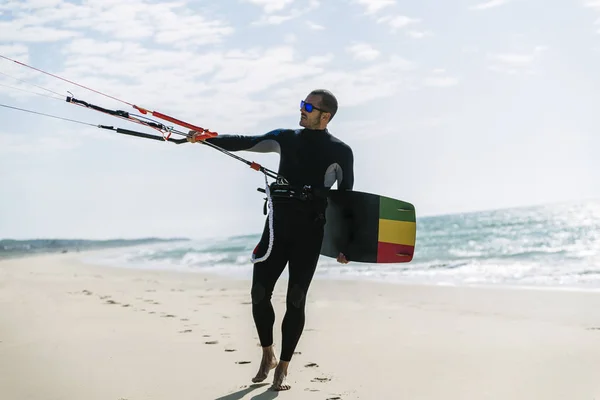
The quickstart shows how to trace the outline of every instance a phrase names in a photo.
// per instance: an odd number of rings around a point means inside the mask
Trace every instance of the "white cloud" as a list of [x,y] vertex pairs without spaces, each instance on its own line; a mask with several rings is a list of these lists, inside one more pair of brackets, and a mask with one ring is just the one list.
[[[239,48],[210,47],[201,53],[191,49],[197,45],[215,43],[225,39],[234,30],[226,20],[210,19],[215,25],[204,26],[206,21],[199,9],[190,14],[182,3],[155,4],[145,0],[132,0],[126,4],[111,0],[84,5],[55,1],[51,7],[42,8],[42,2],[28,1],[10,4],[13,19],[10,23],[19,26],[57,27],[75,35],[73,39],[60,44],[56,66],[50,72],[124,100],[146,107],[158,106],[158,110],[215,130],[248,129],[268,119],[294,114],[298,97],[304,96],[308,88],[316,85],[335,89],[345,104],[358,104],[397,93],[413,79],[416,67],[413,63],[390,53],[383,58],[380,50],[363,42],[352,43],[346,50],[358,60],[367,61],[383,60],[364,68],[343,64],[335,65],[335,55],[327,50],[306,56],[296,48],[297,35],[281,34],[282,44],[271,47],[260,46]],[[105,107],[122,109],[127,106],[66,83],[17,66],[18,72],[26,71],[28,79],[61,93],[71,90],[76,97]],[[253,2],[277,19],[279,11],[294,13],[293,2],[266,2]],[[28,63],[26,45],[3,48],[3,53]],[[257,111],[273,104],[290,104],[289,108],[279,107],[266,114]],[[319,2],[312,0],[304,5],[303,14],[319,6]],[[405,24],[397,17],[383,20],[393,26]],[[102,36],[90,34],[89,27],[102,31]],[[189,43],[190,47],[176,46],[178,42]],[[90,113],[91,122],[96,121],[97,114]],[[143,35],[152,42],[138,40]],[[25,10],[36,8],[32,15]],[[204,36],[204,30],[213,32]]]
[[[13,17],[12,21],[0,23],[0,41],[37,42],[56,42],[86,35],[85,30],[94,31],[114,39],[124,39],[137,40],[151,38],[158,44],[165,44],[185,48],[193,48],[208,44],[218,43],[234,31],[230,25],[218,19],[204,17],[201,12],[189,10],[183,3],[158,4],[144,0],[131,0],[125,3],[113,0],[107,0],[78,4],[56,1],[40,1],[28,0],[17,3],[10,3],[1,7],[11,10]],[[35,9],[34,14],[29,10]]]
[[[416,66],[394,55],[384,62],[361,69],[333,65],[334,57],[332,53],[324,53],[305,58],[291,45],[209,52],[200,54],[174,49],[163,50],[149,49],[138,43],[103,42],[88,38],[70,43],[63,49],[64,69],[51,72],[127,101],[140,103],[145,107],[158,106],[161,111],[215,130],[232,130],[247,129],[268,119],[293,114],[297,98],[304,96],[307,88],[317,84],[335,89],[345,104],[357,104],[396,93]],[[72,89],[78,98],[106,107],[112,107],[111,100],[49,78],[45,83],[62,92]],[[376,51],[363,46],[361,58],[373,58]],[[86,119],[93,122],[99,116],[93,113]],[[290,104],[290,107],[271,107],[272,104]],[[255,111],[270,108],[269,114]],[[275,91],[266,96],[261,94],[266,91]],[[123,108],[122,103],[113,106]],[[355,52],[362,47],[354,47]]]
[[432,87],[439,87],[441,88],[446,87],[457,86],[459,82],[457,78],[447,75],[445,69],[434,69],[431,75],[425,78],[423,82],[425,86]]
[[252,25],[279,25],[285,22],[307,14],[316,9],[320,6],[320,0],[307,0],[300,4],[296,7],[291,9],[284,14],[280,14],[276,15],[272,13],[282,11],[294,1],[280,0],[245,0],[263,6],[265,12],[260,18],[252,23]]
[[0,54],[2,54],[12,58],[17,57],[22,59],[28,56],[28,47],[24,44],[18,44],[0,45]]
[[484,10],[493,8],[501,6],[506,4],[510,2],[510,0],[490,0],[483,3],[480,3],[476,5],[470,7],[470,9],[475,10]]
[[[365,15],[370,16],[379,24],[386,24],[390,27],[390,31],[394,33],[411,25],[421,23],[421,19],[413,18],[401,14],[385,13],[381,13],[382,16],[375,17],[375,14],[396,4],[396,0],[354,0],[354,3],[362,5],[365,9]],[[422,31],[412,30],[406,33],[410,38],[420,39],[433,34],[429,31]]]
[[416,39],[420,39],[433,36],[433,33],[430,31],[421,31],[411,30],[407,32],[407,34],[408,36]]
[[242,0],[242,1],[256,5],[263,8],[263,11],[268,14],[276,12],[281,11],[294,2],[294,0]]
[[291,33],[284,35],[284,42],[288,44],[292,44],[297,42],[298,40],[296,35]]
[[368,15],[375,14],[383,9],[393,5],[397,2],[394,0],[355,0],[355,3],[359,4],[365,7],[365,14]]
[[583,6],[587,8],[592,8],[600,10],[600,0],[587,0],[589,1],[584,2]]
[[306,23],[309,28],[309,29],[316,30],[324,30],[325,28],[325,27],[319,24],[315,23],[311,21],[307,21]]
[[533,67],[535,63],[539,58],[543,52],[547,50],[547,46],[536,46],[531,52],[525,53],[522,52],[518,53],[499,53],[491,54],[487,57],[491,62],[489,69],[495,72],[506,73],[512,75],[522,73],[533,73]]
[[424,82],[425,86],[436,87],[445,87],[456,86],[458,83],[458,79],[453,77],[443,76],[437,77],[439,76],[431,76],[433,77],[429,77],[425,78]]
[[[582,5],[587,8],[591,8],[597,11],[600,11],[600,0],[589,0],[591,1],[587,1]],[[594,25],[600,25],[600,18],[598,18],[594,23]],[[600,30],[599,28],[596,32],[600,34]]]
[[346,106],[353,106],[367,103],[375,99],[392,96],[407,86],[413,78],[412,73],[416,72],[417,67],[414,63],[398,56],[391,55],[387,60],[375,64],[371,64],[367,67],[359,69],[342,71],[338,70],[328,70],[322,74],[321,80],[326,86],[331,87],[334,92]]
[[32,138],[28,132],[14,132],[12,133],[0,133],[0,154],[18,154],[28,156],[43,154],[49,154],[59,152],[57,151],[71,150],[80,146],[83,142],[80,132],[76,135],[71,135],[58,132],[51,135]]
[[0,42],[53,42],[76,37],[78,33],[69,30],[51,27],[37,26],[33,23],[29,23],[25,18],[21,20],[6,22],[0,22]]
[[461,48],[461,52],[469,54],[470,53],[478,53],[479,51],[478,47],[473,45],[466,45]]
[[290,20],[297,18],[302,15],[301,11],[296,10],[286,15],[264,15],[259,19],[253,22],[253,25],[279,25]]
[[396,32],[398,30],[403,29],[410,25],[415,24],[421,21],[418,19],[412,18],[402,15],[386,15],[388,16],[381,17],[377,19],[377,23],[387,23],[390,27],[392,32]]
[[[5,85],[17,86],[15,79],[11,79],[5,76],[8,75],[17,79],[25,80],[30,78],[35,75],[35,74],[30,71],[26,70],[17,64],[3,59],[0,59],[1,72],[5,75],[0,75],[0,81]],[[13,44],[9,45],[0,45],[0,54],[7,57],[27,63],[29,62],[29,48],[23,44]]]
[[352,55],[354,59],[362,61],[372,61],[380,56],[380,51],[376,49],[371,45],[366,43],[360,42],[347,47],[346,50],[348,52]]

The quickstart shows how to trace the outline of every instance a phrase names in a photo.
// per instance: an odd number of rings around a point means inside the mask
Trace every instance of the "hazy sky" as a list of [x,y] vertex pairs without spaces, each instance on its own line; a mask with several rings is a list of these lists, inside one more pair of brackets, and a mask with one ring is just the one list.
[[[355,158],[355,190],[379,193],[414,203],[419,216],[600,197],[600,111],[600,1],[496,0],[395,1],[391,0],[315,0],[123,1],[5,0],[0,3],[0,53],[135,104],[166,113],[221,133],[261,134],[275,128],[298,128],[299,102],[314,88],[329,88],[338,97],[340,108],[329,129],[353,147]],[[109,131],[0,108],[0,238],[66,237],[89,238],[155,236],[222,236],[260,232],[265,218],[262,214],[264,175],[229,157],[200,144],[177,145],[124,136]],[[0,86],[0,103],[85,121],[153,132],[145,127],[48,98]],[[0,59],[0,84],[46,93],[34,86],[20,83],[5,74],[105,107],[137,112],[129,106]],[[241,152],[237,154],[277,170],[278,155]]]

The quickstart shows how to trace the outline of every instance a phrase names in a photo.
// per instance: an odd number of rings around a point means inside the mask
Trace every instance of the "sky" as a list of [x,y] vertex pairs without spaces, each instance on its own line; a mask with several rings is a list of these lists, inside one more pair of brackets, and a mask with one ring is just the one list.
[[[600,135],[600,112],[600,1],[485,0],[407,1],[383,0],[313,0],[127,1],[5,0],[0,3],[0,54],[145,108],[156,110],[222,134],[259,135],[276,128],[299,128],[299,103],[312,89],[327,88],[337,96],[340,109],[328,129],[353,148],[355,162],[355,190],[385,195],[415,204],[418,217],[596,198],[600,197]],[[128,238],[154,236],[199,238],[259,233],[264,226],[263,195],[255,189],[265,186],[264,175],[209,147],[198,144],[176,144],[130,137],[101,129],[0,107],[0,238]],[[67,94],[100,106],[137,113],[131,106],[0,58],[0,103],[90,123],[111,125],[154,133],[145,127],[66,103]],[[236,154],[276,171],[279,155],[242,152]],[[16,88],[49,95],[58,99],[32,94]]]

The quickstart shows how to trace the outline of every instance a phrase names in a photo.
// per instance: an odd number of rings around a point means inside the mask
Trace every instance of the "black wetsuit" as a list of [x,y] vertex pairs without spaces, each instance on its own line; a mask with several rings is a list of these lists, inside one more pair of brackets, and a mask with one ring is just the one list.
[[[318,262],[324,232],[326,200],[320,194],[315,194],[313,199],[306,200],[288,199],[273,197],[273,210],[274,238],[272,250],[267,260],[254,264],[251,295],[253,315],[262,347],[273,344],[273,328],[275,316],[271,301],[272,293],[277,280],[289,261],[289,279],[287,293],[287,308],[282,325],[282,346],[280,360],[290,361],[304,328],[306,296]],[[290,186],[299,189],[309,185],[316,193],[331,188],[337,180],[337,190],[352,190],[354,182],[353,155],[351,148],[325,130],[291,129],[279,129],[257,136],[221,135],[206,140],[224,149],[231,151],[275,152],[280,153],[279,174],[286,178]],[[269,244],[269,227],[267,218],[262,236],[253,253],[258,259],[266,254]]]

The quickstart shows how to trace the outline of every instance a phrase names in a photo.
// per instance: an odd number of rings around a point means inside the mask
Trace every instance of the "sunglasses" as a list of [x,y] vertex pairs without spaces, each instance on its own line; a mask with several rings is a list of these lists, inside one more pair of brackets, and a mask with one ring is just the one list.
[[327,112],[326,110],[319,108],[310,103],[308,103],[303,100],[302,99],[300,106],[300,108],[305,110],[306,112],[310,113],[314,110],[318,110],[323,112]]

